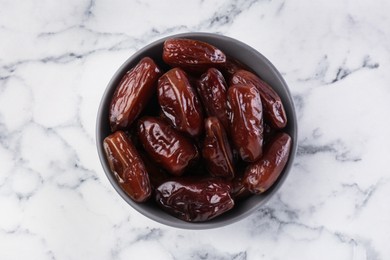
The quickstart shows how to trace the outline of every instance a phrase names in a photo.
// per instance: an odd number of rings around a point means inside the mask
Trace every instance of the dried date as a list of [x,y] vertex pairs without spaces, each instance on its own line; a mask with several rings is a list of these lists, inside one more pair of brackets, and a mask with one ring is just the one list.
[[166,122],[163,119],[150,117],[143,117],[138,122],[138,137],[148,155],[157,163],[173,175],[180,176],[188,166],[196,162],[199,156],[196,146],[188,139]]
[[269,85],[254,74],[248,71],[244,70],[237,70],[233,75],[230,81],[231,85],[239,84],[243,84],[255,86],[259,90],[263,104],[264,108],[264,117],[273,127],[277,129],[281,129],[285,127],[287,123],[287,119],[284,107],[282,102],[279,96]]
[[227,86],[224,78],[221,72],[214,68],[209,68],[207,72],[203,74],[197,84],[196,83],[198,93],[208,116],[213,116],[217,117],[226,130],[229,126],[227,108]]
[[249,162],[253,162],[257,160],[262,156],[263,136],[263,113],[261,100],[259,92],[254,86],[248,85],[233,85],[228,90],[228,104],[230,111],[230,134],[234,144],[239,153],[242,160]]
[[164,62],[174,67],[180,67],[189,72],[201,73],[205,72],[208,68],[213,67],[217,67],[225,64],[226,60],[226,57],[224,53],[216,47],[204,42],[196,40],[188,39],[181,39],[177,38],[175,39],[169,39],[164,42],[163,51],[163,58]]
[[156,190],[156,201],[166,211],[180,219],[191,222],[199,222],[212,219],[233,208],[234,202],[229,193],[230,189],[230,185],[226,182],[218,179],[200,179],[196,180],[192,179],[178,179],[176,180],[168,181],[160,185]]
[[148,57],[145,57],[134,67],[124,75],[113,95],[110,106],[109,115],[110,125],[113,132],[119,129],[125,129],[131,125],[132,123],[139,115],[144,108],[151,97],[155,92],[157,80],[161,74],[160,70],[152,59]]
[[210,117],[205,120],[205,137],[202,151],[202,155],[206,162],[208,171],[212,177],[220,177],[228,179],[232,179],[234,175],[233,154],[228,141],[227,136],[223,127],[219,120],[215,117]]
[[270,142],[267,147],[265,151],[264,156],[260,160],[249,165],[245,171],[244,182],[245,187],[251,192],[257,194],[262,193],[268,190],[276,181],[283,170],[288,160],[290,152],[291,146],[291,138],[288,134],[284,133],[278,133]]
[[123,131],[117,131],[104,139],[104,147],[107,159],[109,163],[111,171],[113,172],[118,180],[120,185],[129,196],[129,197],[135,201],[140,202],[146,201],[151,195],[151,187],[148,174],[144,164],[135,147]]
[[175,128],[192,136],[197,136],[203,131],[203,112],[198,98],[194,90],[190,84],[186,73],[179,68],[174,68],[164,74],[158,81],[158,101],[165,116]]

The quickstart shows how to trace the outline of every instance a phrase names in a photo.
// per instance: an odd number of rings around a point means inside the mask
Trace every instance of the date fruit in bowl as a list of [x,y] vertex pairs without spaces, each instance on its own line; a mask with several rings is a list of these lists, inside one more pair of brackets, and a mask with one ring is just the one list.
[[110,81],[102,98],[97,117],[96,134],[98,153],[105,173],[113,187],[126,202],[142,214],[160,223],[174,227],[190,229],[203,229],[214,228],[230,224],[246,217],[266,203],[282,185],[292,166],[297,147],[297,123],[293,101],[287,85],[275,67],[259,52],[238,40],[217,34],[203,33],[186,33],[171,36],[155,41],[132,55],[118,70]]

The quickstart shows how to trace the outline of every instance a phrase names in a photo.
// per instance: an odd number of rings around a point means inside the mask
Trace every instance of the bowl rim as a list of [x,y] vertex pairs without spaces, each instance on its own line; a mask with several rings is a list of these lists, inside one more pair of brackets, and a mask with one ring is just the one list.
[[[220,34],[204,32],[188,32],[186,33],[172,34],[156,40],[148,44],[134,53],[117,69],[107,85],[101,97],[97,114],[95,133],[96,143],[99,159],[105,174],[111,184],[116,191],[130,206],[141,214],[161,224],[176,228],[193,230],[212,229],[221,227],[235,223],[246,218],[250,215],[264,206],[278,191],[286,179],[290,172],[297,152],[298,130],[296,111],[294,102],[289,87],[280,73],[276,68],[265,56],[255,49],[245,43],[233,38]],[[283,88],[286,93],[286,97],[291,105],[290,117],[289,121],[293,119],[292,128],[292,145],[289,158],[283,171],[276,184],[270,191],[265,194],[264,198],[253,207],[238,215],[221,221],[211,221],[191,223],[176,218],[172,221],[152,213],[142,207],[142,204],[132,201],[124,191],[120,187],[113,173],[112,174],[105,157],[103,143],[101,140],[103,129],[102,131],[104,109],[111,99],[107,97],[112,90],[114,83],[118,81],[118,77],[128,70],[129,64],[133,62],[139,55],[145,51],[158,46],[162,44],[165,40],[170,38],[211,38],[220,41],[231,42],[235,45],[239,45],[247,51],[260,58],[264,64],[268,67],[280,82]]]

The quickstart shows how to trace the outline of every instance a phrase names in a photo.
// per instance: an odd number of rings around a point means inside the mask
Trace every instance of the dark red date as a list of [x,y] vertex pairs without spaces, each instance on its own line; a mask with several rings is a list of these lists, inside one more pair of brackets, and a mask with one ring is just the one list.
[[165,116],[175,128],[192,136],[197,136],[202,132],[203,126],[203,114],[199,100],[194,90],[191,86],[185,72],[179,68],[175,68],[162,75],[158,81],[158,101]]
[[145,57],[134,67],[124,75],[113,95],[110,106],[109,115],[111,130],[113,131],[120,129],[124,129],[131,125],[132,123],[139,115],[144,108],[151,97],[155,92],[157,80],[161,74],[160,70],[151,58]]
[[229,193],[230,189],[230,185],[223,181],[218,179],[202,179],[198,180],[186,179],[180,179],[176,180],[168,181],[159,186],[156,190],[156,201],[166,211],[180,219],[191,222],[199,222],[212,219],[233,208],[234,202]]
[[138,123],[138,133],[139,139],[148,155],[157,163],[161,165],[165,169],[172,174],[177,176],[181,175],[188,166],[196,162],[199,156],[196,146],[188,139],[166,122],[163,119],[150,117],[142,117]]
[[291,138],[288,134],[284,133],[278,133],[270,142],[267,147],[265,151],[264,156],[260,160],[249,165],[245,171],[244,182],[246,188],[253,193],[257,194],[262,193],[268,190],[276,181],[283,170],[288,160],[290,152],[291,146]]
[[221,72],[214,68],[209,68],[207,72],[202,75],[197,85],[196,83],[198,93],[208,116],[216,116],[227,130],[229,126],[227,108],[227,86],[224,78]]
[[230,133],[234,144],[239,153],[242,160],[249,162],[253,162],[257,160],[262,156],[263,136],[263,116],[261,98],[258,90],[254,86],[248,85],[233,85],[228,90],[228,103],[230,111]]
[[180,67],[189,72],[201,73],[205,72],[208,68],[213,67],[217,67],[225,64],[226,60],[226,57],[224,53],[216,47],[204,42],[196,40],[186,39],[177,39],[169,39],[164,42],[163,53],[163,58],[164,62],[174,67]]
[[210,117],[205,120],[205,137],[202,151],[202,155],[206,162],[208,171],[212,177],[222,177],[228,179],[232,179],[234,176],[233,155],[224,129],[222,125],[219,120],[215,117]]
[[232,77],[230,83],[232,85],[239,84],[243,84],[255,86],[259,90],[263,104],[264,108],[264,117],[274,128],[281,129],[285,127],[287,123],[287,119],[284,107],[280,98],[278,95],[269,85],[254,74],[248,71],[244,70],[238,70]]
[[120,185],[129,196],[129,197],[135,201],[140,202],[146,201],[151,195],[151,187],[148,174],[145,168],[145,166],[136,149],[123,131],[117,131],[104,139],[104,145],[106,156],[110,166],[111,171],[116,175]]

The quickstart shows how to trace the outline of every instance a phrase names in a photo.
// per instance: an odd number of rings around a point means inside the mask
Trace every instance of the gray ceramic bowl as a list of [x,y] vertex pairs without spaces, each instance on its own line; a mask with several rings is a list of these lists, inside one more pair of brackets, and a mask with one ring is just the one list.
[[219,227],[233,223],[246,217],[263,206],[277,191],[282,185],[291,169],[296,152],[297,146],[297,124],[296,115],[292,98],[287,85],[278,71],[264,56],[254,49],[247,45],[237,40],[221,35],[206,33],[185,33],[167,37],[167,38],[176,37],[186,38],[204,41],[215,46],[228,55],[236,59],[249,67],[273,87],[280,96],[284,105],[288,119],[288,126],[283,130],[291,135],[293,142],[292,151],[288,162],[283,172],[278,180],[265,194],[253,196],[236,204],[234,209],[216,218],[206,222],[196,223],[189,223],[178,219],[168,214],[161,209],[154,203],[153,199],[146,203],[140,204],[132,201],[120,187],[110,170],[109,165],[105,157],[103,146],[103,139],[110,134],[109,121],[109,107],[111,99],[116,87],[124,74],[130,69],[137,64],[140,59],[146,56],[153,58],[157,64],[162,64],[162,52],[163,44],[166,38],[155,41],[137,52],[128,59],[117,71],[110,81],[102,98],[97,116],[96,133],[97,147],[100,160],[106,175],[114,188],[125,201],[132,207],[145,216],[158,222],[173,227],[188,229],[207,229]]

